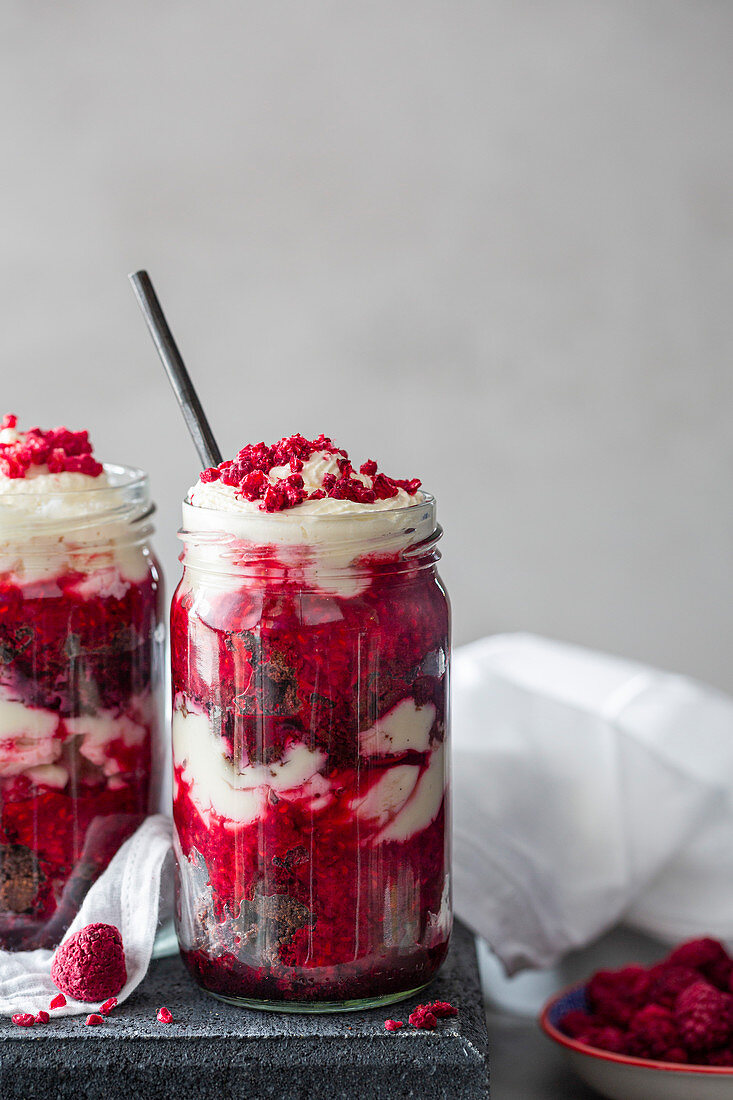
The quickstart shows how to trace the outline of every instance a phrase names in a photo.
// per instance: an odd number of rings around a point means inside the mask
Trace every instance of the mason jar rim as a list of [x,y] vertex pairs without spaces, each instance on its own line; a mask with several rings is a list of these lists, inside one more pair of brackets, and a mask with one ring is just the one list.
[[401,508],[365,510],[343,513],[307,512],[291,509],[270,513],[258,510],[238,513],[183,503],[183,525],[177,534],[186,546],[183,559],[184,566],[195,566],[190,553],[196,555],[195,567],[215,568],[238,569],[275,555],[294,563],[308,558],[330,563],[330,568],[338,558],[340,568],[351,568],[359,559],[375,556],[411,556],[420,552],[419,548],[434,544],[442,533],[436,519],[435,497],[423,492],[421,500]]

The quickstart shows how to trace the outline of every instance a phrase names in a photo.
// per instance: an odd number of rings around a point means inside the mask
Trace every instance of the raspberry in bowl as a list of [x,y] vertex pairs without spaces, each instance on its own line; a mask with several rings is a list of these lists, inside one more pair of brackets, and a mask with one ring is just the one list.
[[100,464],[94,457],[87,433],[61,429],[19,431],[15,416],[6,416],[0,428],[0,948],[16,950],[55,946],[75,916],[88,889],[124,841],[156,806],[162,635],[160,574],[149,544],[151,507],[145,473],[129,467]]
[[322,436],[312,441],[294,435],[275,444],[245,447],[234,460],[204,472],[183,503],[184,574],[173,600],[171,623],[173,694],[174,815],[177,864],[177,925],[182,954],[194,978],[205,989],[236,1004],[293,1011],[334,1011],[382,1004],[408,996],[428,983],[445,957],[451,928],[446,777],[449,606],[439,578],[435,505],[416,480],[388,479],[371,460],[355,471],[347,455]]
[[681,944],[665,959],[651,967],[632,965],[616,970],[598,970],[586,984],[568,989],[552,998],[543,1011],[540,1022],[544,1032],[564,1049],[578,1074],[603,1095],[620,1100],[686,1100],[729,1096],[733,1083],[733,961],[722,944],[708,937]]

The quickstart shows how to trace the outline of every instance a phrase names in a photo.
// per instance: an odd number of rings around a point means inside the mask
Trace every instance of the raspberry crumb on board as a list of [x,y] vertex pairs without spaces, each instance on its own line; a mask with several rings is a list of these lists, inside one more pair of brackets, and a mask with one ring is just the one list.
[[18,1026],[25,1027],[32,1027],[35,1022],[35,1016],[31,1013],[18,1013],[11,1016],[11,1018],[13,1023]]
[[98,1014],[91,1014],[87,1016],[87,1017],[85,1022],[86,1026],[97,1026],[103,1023],[103,1017]]
[[655,1061],[694,1065],[733,1066],[733,961],[722,944],[709,938],[701,938],[680,945],[664,960],[648,968],[635,965],[615,970],[602,970],[593,975],[586,986],[587,1011],[571,1010],[560,1019],[559,1028],[565,1034],[589,1046],[614,1053],[629,1055]]
[[49,1022],[50,1017],[48,1012],[44,1010],[40,1010],[35,1017],[35,1023],[39,1023],[44,1024]]
[[[458,1009],[447,1002],[436,1001],[431,1003],[418,1005],[408,1018],[409,1024],[419,1030],[434,1030],[437,1026],[438,1019],[458,1016]],[[387,1020],[384,1026],[387,1031],[396,1031],[405,1026],[403,1021]]]
[[162,1023],[171,1023],[173,1018],[171,1013],[167,1007],[163,1006],[158,1010],[157,1016],[157,1020]]
[[419,1005],[414,1012],[409,1015],[408,1019],[410,1024],[417,1029],[422,1030],[434,1030],[437,1026],[437,1017],[429,1010],[427,1005]]
[[60,945],[55,954],[51,970],[51,977],[58,988],[71,997],[84,1002],[97,1001],[116,995],[123,987],[127,979],[124,951],[119,930],[110,924],[94,923],[84,927]]
[[446,1018],[458,1016],[458,1009],[447,1002],[436,1001],[426,1007],[438,1018]]

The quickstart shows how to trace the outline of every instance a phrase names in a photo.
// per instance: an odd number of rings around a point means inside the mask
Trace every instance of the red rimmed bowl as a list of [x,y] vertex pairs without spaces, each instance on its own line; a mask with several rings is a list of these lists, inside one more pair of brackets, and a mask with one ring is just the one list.
[[559,1028],[559,1021],[571,1010],[588,1010],[584,984],[567,989],[556,995],[545,1005],[540,1017],[540,1026],[547,1036],[561,1047],[574,1070],[584,1082],[611,1100],[731,1100],[733,1096],[733,1067],[714,1067],[682,1065],[677,1063],[655,1061],[607,1052],[587,1045],[562,1033]]

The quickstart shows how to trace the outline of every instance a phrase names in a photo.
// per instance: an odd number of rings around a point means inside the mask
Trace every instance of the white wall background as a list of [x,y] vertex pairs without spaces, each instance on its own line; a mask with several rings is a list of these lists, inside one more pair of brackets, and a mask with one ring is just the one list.
[[499,630],[530,629],[683,669],[733,690],[733,517],[731,503],[733,452],[733,200],[733,6],[725,0],[368,0],[253,3],[248,0],[66,0],[62,3],[0,0],[0,354],[3,405],[31,423],[89,426],[101,456],[148,467],[160,507],[158,541],[172,588],[176,575],[178,501],[196,473],[196,459],[127,283],[127,270],[149,267],[225,451],[293,431],[333,433],[360,460],[374,456],[394,475],[419,475],[438,496],[445,535],[444,575],[453,594],[458,641]]

